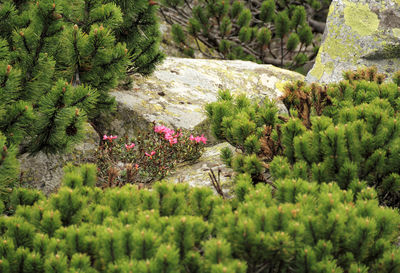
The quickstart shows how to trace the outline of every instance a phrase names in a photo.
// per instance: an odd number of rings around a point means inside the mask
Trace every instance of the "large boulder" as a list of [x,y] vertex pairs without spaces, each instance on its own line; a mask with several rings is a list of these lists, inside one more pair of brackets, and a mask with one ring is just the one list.
[[316,59],[314,67],[308,74],[306,78],[307,82],[314,82],[327,83],[339,81],[343,78],[343,72],[349,70],[353,70],[361,66],[376,66],[380,72],[390,74],[400,69],[400,0],[333,0],[329,12],[325,31],[322,44]]
[[[119,136],[140,134],[141,131],[149,129],[153,122],[163,124],[173,128],[180,128],[205,133],[210,138],[209,128],[206,122],[206,115],[204,109],[205,104],[216,100],[219,89],[230,89],[233,94],[244,93],[258,101],[268,98],[275,99],[281,95],[281,90],[285,81],[300,80],[305,79],[303,75],[271,66],[242,61],[229,61],[174,58],[167,58],[152,75],[147,77],[133,76],[133,87],[128,90],[116,90],[111,93],[117,100],[117,111],[111,123],[103,123],[107,134],[111,133]],[[67,162],[72,161],[76,163],[92,161],[100,138],[93,128],[89,126],[86,140],[75,148],[72,152],[64,155],[56,155],[50,156],[40,153],[31,158],[27,153],[20,157],[22,176],[22,180],[27,181],[30,185],[49,193],[57,189],[60,184],[63,174],[63,168]],[[214,146],[217,142],[211,140],[203,156],[196,163],[179,166],[174,173],[165,179],[176,182],[183,181],[189,182],[192,186],[211,185],[211,181],[208,176],[208,171],[210,167],[217,173],[219,168],[222,172],[221,177],[221,183],[227,182],[232,174],[231,170],[227,169],[219,159],[220,148],[229,144],[224,143]]]
[[83,142],[75,147],[71,152],[65,154],[47,155],[41,152],[33,156],[26,154],[22,154],[19,158],[21,170],[21,180],[29,186],[42,190],[46,194],[53,192],[59,187],[63,176],[63,167],[69,162],[77,163],[90,162],[94,160],[94,155],[99,143],[99,136],[92,126],[87,123],[85,140]]
[[[262,65],[246,61],[236,61],[196,59],[174,58],[170,57],[164,61],[150,77],[133,76],[133,87],[129,90],[117,90],[111,93],[116,99],[118,105],[116,114],[110,126],[106,128],[107,132],[120,135],[134,135],[145,129],[153,122],[166,125],[172,128],[180,128],[204,133],[210,138],[209,128],[206,122],[206,115],[203,107],[208,103],[216,101],[218,90],[223,89],[229,89],[234,94],[245,93],[250,97],[260,101],[267,97],[274,100],[280,96],[285,81],[304,80],[304,76],[298,73],[278,68],[271,65]],[[280,104],[283,112],[284,107]]]

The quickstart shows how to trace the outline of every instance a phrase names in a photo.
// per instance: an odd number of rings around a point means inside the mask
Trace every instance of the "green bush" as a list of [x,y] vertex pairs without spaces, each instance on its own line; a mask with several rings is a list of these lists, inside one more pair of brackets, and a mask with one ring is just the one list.
[[[0,234],[2,241],[0,248],[0,272],[227,272],[398,272],[400,268],[400,252],[396,245],[399,234],[400,217],[396,211],[378,206],[374,189],[366,188],[355,194],[351,191],[341,191],[336,183],[324,184],[309,183],[299,179],[287,179],[276,181],[276,189],[262,183],[252,187],[249,175],[241,175],[236,178],[237,198],[226,200],[214,195],[210,189],[202,188],[189,189],[187,185],[159,183],[152,190],[140,189],[133,185],[103,190],[92,186],[93,172],[95,165],[68,169],[63,183],[74,187],[65,186],[45,199],[39,198],[34,204],[24,201],[16,208],[15,216],[0,218]],[[37,193],[32,190],[32,198],[28,198],[30,191],[24,192],[25,200],[34,200]],[[79,183],[71,182],[78,179]]]
[[[89,120],[101,134],[99,115],[104,114],[115,108],[115,100],[107,93],[126,77],[127,69],[145,74],[150,73],[163,57],[158,48],[160,37],[154,7],[150,7],[147,0],[139,0],[132,3],[117,1],[119,5],[98,0],[80,0],[68,1],[64,0],[16,1],[6,0],[0,2],[0,147],[2,151],[0,159],[0,200],[4,200],[5,194],[16,180],[18,173],[18,165],[15,159],[15,154],[26,153],[35,154],[41,151],[48,153],[56,153],[68,151],[77,143],[81,141],[85,134],[85,124]],[[122,37],[128,26],[130,38]]]
[[339,83],[321,86],[317,84],[307,85],[301,82],[288,84],[281,99],[289,111],[289,116],[279,116],[274,105],[266,103],[260,106],[241,96],[234,99],[228,92],[221,92],[218,101],[210,104],[206,108],[211,124],[213,132],[218,138],[226,140],[242,152],[235,155],[223,150],[221,156],[226,164],[239,173],[250,173],[254,182],[271,182],[265,172],[269,170],[274,179],[291,178],[300,178],[320,183],[336,181],[342,189],[354,189],[358,183],[366,183],[376,189],[382,204],[398,207],[400,203],[400,149],[400,129],[397,122],[400,98],[397,84],[389,82],[383,83],[384,75],[378,74],[375,67],[353,72],[345,72],[345,79]]
[[[80,0],[68,1],[64,0],[16,1],[5,0],[0,5],[0,71],[0,129],[10,143],[19,145],[22,140],[22,152],[36,153],[42,151],[49,153],[63,152],[69,149],[84,137],[84,123],[89,119],[98,131],[99,116],[115,108],[115,100],[107,93],[126,77],[128,65],[136,72],[150,73],[162,58],[157,45],[160,39],[154,7],[149,7],[148,1],[142,0],[131,2],[91,0]],[[124,37],[127,27],[131,38]]]
[[[219,92],[217,101],[206,105],[206,112],[211,124],[211,131],[218,139],[222,139],[236,147],[239,153],[233,155],[229,149],[222,150],[221,157],[226,165],[233,168],[234,172],[251,174],[253,181],[263,181],[262,175],[265,169],[260,157],[270,161],[274,155],[281,152],[282,148],[279,142],[279,130],[272,130],[272,128],[280,127],[281,122],[278,118],[278,109],[275,104],[267,99],[259,104],[251,101],[243,94],[234,98],[227,89]],[[267,135],[271,137],[268,143],[262,140]]]
[[102,2],[113,3],[120,7],[123,14],[123,22],[115,31],[115,36],[118,41],[126,43],[126,46],[129,51],[130,61],[128,73],[138,73],[146,75],[153,72],[157,64],[161,62],[166,56],[160,51],[161,34],[160,31],[159,18],[157,13],[158,9],[158,6],[147,0],[135,0],[131,1],[123,0],[108,0]]
[[4,208],[4,201],[6,201],[8,195],[12,189],[13,185],[15,184],[18,178],[19,174],[19,163],[16,157],[17,149],[13,146],[10,147],[6,145],[6,138],[0,133],[0,213],[2,213]]
[[[162,0],[161,5],[161,12],[166,22],[172,25],[172,37],[174,41],[184,53],[192,57],[195,49],[209,57],[217,57],[227,59],[239,59],[271,64],[282,67],[299,68],[309,61],[314,59],[318,50],[320,35],[324,31],[330,0],[317,1],[313,0],[300,1],[286,0],[245,1],[237,0],[188,1],[180,0]],[[213,53],[209,53],[205,48],[205,46],[210,48]]]

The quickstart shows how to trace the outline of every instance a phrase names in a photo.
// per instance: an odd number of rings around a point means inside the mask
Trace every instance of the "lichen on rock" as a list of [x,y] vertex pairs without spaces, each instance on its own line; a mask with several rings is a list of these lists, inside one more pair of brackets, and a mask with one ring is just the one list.
[[380,72],[390,74],[400,69],[399,49],[400,45],[400,5],[399,0],[333,0],[329,12],[323,40],[313,68],[308,74],[306,78],[307,82],[316,82],[327,83],[339,81],[342,79],[344,71],[351,70],[364,66],[376,66]]
[[[157,69],[153,74],[145,78],[138,76],[133,77],[133,87],[128,90],[117,89],[110,94],[115,97],[118,105],[114,120],[107,129],[107,133],[132,136],[145,129],[154,122],[159,124],[163,124],[175,129],[179,128],[194,131],[198,133],[204,133],[210,140],[210,144],[216,143],[211,134],[207,125],[207,118],[204,108],[206,104],[217,100],[218,90],[228,89],[234,94],[244,93],[254,100],[261,101],[267,98],[276,99],[281,95],[284,81],[303,80],[304,76],[298,73],[278,68],[271,65],[262,65],[247,61],[208,60],[204,59],[189,59],[169,57]],[[285,111],[283,104],[279,104],[282,110]]]

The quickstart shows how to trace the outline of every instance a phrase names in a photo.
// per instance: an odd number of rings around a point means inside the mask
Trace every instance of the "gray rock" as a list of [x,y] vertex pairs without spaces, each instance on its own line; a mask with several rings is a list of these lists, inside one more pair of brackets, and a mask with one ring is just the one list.
[[390,74],[400,69],[400,0],[333,0],[329,12],[325,31],[322,44],[318,54],[313,68],[306,77],[306,81],[311,82],[329,83],[342,80],[344,71],[353,70],[363,66],[376,66],[379,72]]
[[91,161],[93,160],[93,156],[99,143],[99,137],[96,131],[87,123],[87,130],[85,140],[74,148],[71,152],[63,155],[47,155],[41,152],[34,156],[29,156],[28,154],[24,154],[19,157],[22,179],[28,185],[37,189],[41,189],[46,194],[53,192],[58,188],[61,183],[63,175],[63,167],[69,162],[78,163]]
[[213,187],[210,177],[209,178],[210,169],[212,169],[216,177],[218,174],[218,170],[220,170],[220,181],[223,191],[227,194],[232,184],[230,183],[233,175],[233,170],[225,166],[225,165],[220,158],[220,149],[227,147],[234,151],[234,147],[229,144],[225,142],[209,147],[207,147],[202,155],[196,163],[192,164],[184,164],[178,167],[168,176],[164,180],[169,182],[176,183],[188,183],[192,187],[201,187],[199,186]]
[[[210,140],[209,127],[206,123],[206,115],[204,109],[206,104],[217,100],[217,94],[219,89],[229,89],[234,94],[244,93],[254,99],[260,101],[267,97],[274,100],[280,96],[285,81],[303,80],[304,76],[298,73],[278,68],[271,65],[262,65],[246,61],[235,61],[173,58],[169,57],[164,61],[150,77],[135,76],[133,79],[134,85],[130,90],[117,90],[111,93],[115,97],[118,104],[117,112],[114,119],[107,128],[109,133],[121,135],[134,135],[148,127],[151,122],[167,125],[174,129],[178,128],[197,131],[199,133],[205,133]],[[280,103],[283,112],[285,107]]]
[[[106,133],[120,136],[127,135],[138,135],[141,131],[149,129],[152,122],[163,124],[175,129],[179,128],[196,131],[194,133],[205,133],[209,139],[208,144],[213,145],[217,143],[211,139],[204,109],[206,103],[216,101],[218,89],[230,89],[233,94],[245,93],[255,100],[260,101],[267,97],[274,99],[280,96],[285,81],[304,80],[304,75],[274,67],[270,65],[260,65],[252,62],[190,59],[176,58],[167,58],[163,64],[149,77],[133,76],[134,87],[129,90],[116,90],[111,93],[116,99],[118,107],[111,125],[106,123],[102,126],[107,129]],[[23,179],[28,180],[30,185],[43,190],[47,194],[56,190],[60,184],[63,174],[63,168],[68,161],[79,163],[91,160],[99,142],[99,137],[92,127],[89,127],[87,137],[83,144],[76,147],[72,152],[65,155],[57,155],[47,156],[42,153],[30,158],[26,153],[20,157],[21,167],[23,171]],[[225,183],[232,175],[231,170],[225,167],[219,158],[220,149],[227,143],[207,148],[200,160],[191,165],[183,165],[176,168],[176,172],[166,179],[170,181],[187,181],[193,186],[211,186],[211,181],[208,175],[209,167],[218,172],[218,168],[222,169],[221,182]],[[283,112],[285,107],[281,106]]]

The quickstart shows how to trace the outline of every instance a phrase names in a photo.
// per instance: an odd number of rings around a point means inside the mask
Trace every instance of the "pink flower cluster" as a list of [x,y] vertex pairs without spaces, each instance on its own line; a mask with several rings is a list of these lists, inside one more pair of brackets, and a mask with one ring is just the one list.
[[151,157],[157,153],[153,150],[154,151],[150,151],[152,152],[150,153],[145,152],[145,154],[148,158],[149,156],[151,160],[153,158]]
[[129,145],[125,144],[126,149],[129,150],[134,148],[136,146],[134,145],[136,144],[132,143]]
[[158,133],[162,133],[164,134],[164,138],[169,141],[170,144],[176,144],[178,140],[177,139],[180,135],[181,137],[181,133],[179,132],[175,134],[175,131],[165,126],[155,126],[154,129],[155,132]]
[[117,136],[115,136],[109,135],[111,136],[104,135],[103,138],[103,140],[110,140],[108,141],[112,142],[112,140],[117,138]]
[[191,141],[195,141],[196,143],[203,142],[201,143],[206,144],[207,138],[203,136],[205,135],[203,133],[201,136],[197,136],[195,137],[192,135],[191,134],[189,138]]

